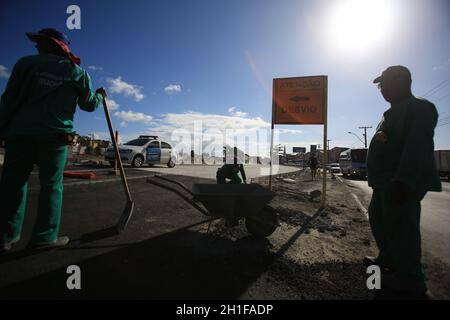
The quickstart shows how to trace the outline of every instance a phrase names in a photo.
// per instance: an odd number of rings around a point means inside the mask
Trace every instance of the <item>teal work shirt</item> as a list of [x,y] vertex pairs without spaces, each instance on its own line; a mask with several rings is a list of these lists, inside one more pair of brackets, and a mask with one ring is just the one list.
[[226,164],[222,166],[222,170],[226,178],[229,178],[233,176],[233,175],[237,175],[240,171],[243,180],[246,181],[246,175],[244,167],[242,164]]
[[15,64],[0,102],[0,136],[7,137],[18,135],[31,134],[64,133],[74,132],[73,123],[77,103],[82,110],[91,112],[97,109],[102,100],[102,95],[92,91],[91,79],[87,72],[64,57],[48,54],[40,54],[22,58]]
[[422,194],[427,191],[441,191],[441,185],[434,157],[434,130],[437,124],[438,114],[434,104],[424,99],[420,99],[413,96],[398,104],[392,106],[384,114],[382,119],[370,144],[367,157],[368,183],[373,188],[386,188],[390,182],[397,181],[403,182],[418,194]]

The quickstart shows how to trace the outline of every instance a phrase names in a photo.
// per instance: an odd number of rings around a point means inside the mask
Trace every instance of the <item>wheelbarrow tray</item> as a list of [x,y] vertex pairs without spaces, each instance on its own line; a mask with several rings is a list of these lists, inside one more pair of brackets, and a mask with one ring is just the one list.
[[192,188],[192,192],[194,196],[194,200],[202,203],[212,216],[226,217],[230,216],[239,217],[247,217],[256,215],[260,211],[272,200],[275,195],[275,193],[257,184],[194,184]]

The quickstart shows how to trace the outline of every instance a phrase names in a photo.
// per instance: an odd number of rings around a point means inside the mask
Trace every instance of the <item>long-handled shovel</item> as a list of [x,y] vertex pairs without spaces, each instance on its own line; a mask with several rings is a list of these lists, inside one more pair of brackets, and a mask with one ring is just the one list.
[[115,155],[118,165],[125,194],[126,194],[127,202],[120,218],[117,224],[116,223],[116,228],[118,233],[122,233],[125,229],[127,225],[131,218],[134,208],[134,203],[132,200],[130,192],[124,171],[116,139],[114,133],[107,103],[106,98],[103,98],[103,104],[105,115],[107,121],[110,134],[111,140],[113,144]]

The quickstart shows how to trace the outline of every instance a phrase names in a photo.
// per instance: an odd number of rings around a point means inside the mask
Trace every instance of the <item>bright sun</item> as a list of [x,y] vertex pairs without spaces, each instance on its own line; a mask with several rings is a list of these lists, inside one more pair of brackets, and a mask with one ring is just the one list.
[[356,52],[366,51],[379,45],[387,34],[388,30],[391,26],[391,17],[392,11],[386,0],[343,0],[336,3],[336,7],[331,11],[329,30],[334,47],[342,51],[347,52],[351,51]]

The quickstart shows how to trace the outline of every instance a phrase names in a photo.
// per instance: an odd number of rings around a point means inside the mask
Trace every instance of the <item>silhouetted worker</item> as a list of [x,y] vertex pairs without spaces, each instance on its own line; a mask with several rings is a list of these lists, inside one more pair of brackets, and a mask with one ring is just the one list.
[[[232,152],[230,148],[230,150],[228,150],[234,154],[232,163],[226,163],[220,168],[217,170],[216,179],[218,184],[223,184],[227,183],[236,184],[241,184],[242,182],[246,183],[246,175],[243,164],[244,160],[243,157],[243,153],[235,147]],[[226,162],[226,154],[227,150],[225,153],[225,162]],[[242,179],[238,176],[240,172]],[[231,181],[227,182],[227,179]]]
[[311,152],[310,157],[308,161],[308,165],[310,168],[312,180],[314,180],[317,173],[318,161],[314,153]]
[[60,224],[63,188],[63,173],[67,156],[67,147],[73,136],[73,119],[77,104],[84,110],[91,112],[97,108],[106,93],[102,87],[94,93],[91,89],[91,81],[88,73],[79,66],[81,60],[70,51],[68,37],[54,29],[48,28],[35,33],[27,33],[28,38],[35,43],[39,54],[23,57],[15,64],[0,103],[0,140],[6,140],[4,165],[0,185],[0,251],[9,251],[12,245],[20,240],[26,204],[28,178],[35,163],[39,166],[40,189],[38,207],[38,214],[29,245],[30,248],[42,248],[63,246],[69,242],[68,237],[58,237]]
[[385,100],[389,102],[391,106],[385,113],[370,144],[367,158],[368,184],[374,189],[369,209],[370,224],[380,253],[377,258],[365,257],[365,264],[378,264],[384,271],[381,280],[381,288],[390,288],[405,295],[426,298],[426,287],[421,262],[420,203],[427,191],[441,191],[441,185],[434,158],[434,130],[437,124],[438,114],[434,105],[429,101],[414,97],[411,91],[411,73],[405,66],[391,66],[372,82],[377,83]]

